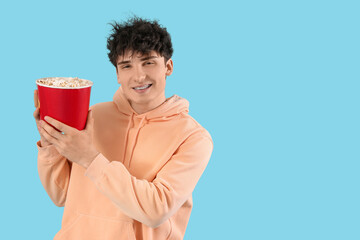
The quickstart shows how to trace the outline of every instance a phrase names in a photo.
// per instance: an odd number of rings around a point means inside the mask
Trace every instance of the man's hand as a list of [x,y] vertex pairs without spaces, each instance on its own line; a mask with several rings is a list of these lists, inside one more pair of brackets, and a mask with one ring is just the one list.
[[[49,142],[54,145],[61,155],[62,155],[72,162],[74,162],[86,168],[87,168],[96,157],[99,153],[94,146],[92,141],[94,120],[92,116],[91,109],[88,114],[86,126],[84,130],[80,131],[67,125],[60,122],[50,117],[46,116],[45,119],[48,123],[41,120],[40,123],[41,128],[40,132],[45,138]],[[57,131],[58,128],[61,132]]]
[[36,122],[37,128],[40,134],[40,136],[41,146],[44,147],[50,145],[51,145],[51,143],[47,141],[43,135],[41,134],[40,117],[40,103],[38,97],[38,90],[35,90],[34,93],[34,105],[36,109],[33,114],[34,117]]

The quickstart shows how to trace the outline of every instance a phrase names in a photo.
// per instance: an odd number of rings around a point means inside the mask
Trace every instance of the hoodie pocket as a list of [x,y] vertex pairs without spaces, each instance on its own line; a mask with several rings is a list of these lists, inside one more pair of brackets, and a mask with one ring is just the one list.
[[108,219],[84,214],[79,214],[77,218],[67,228],[61,229],[55,237],[54,240],[77,240],[81,239],[92,240],[111,240],[115,239],[130,240],[136,240],[132,222],[117,220]]

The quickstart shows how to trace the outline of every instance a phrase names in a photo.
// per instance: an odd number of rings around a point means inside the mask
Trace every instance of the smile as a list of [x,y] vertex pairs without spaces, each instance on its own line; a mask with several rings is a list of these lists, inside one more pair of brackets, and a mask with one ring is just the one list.
[[132,88],[135,90],[142,90],[150,88],[152,85],[153,84],[149,84],[141,86],[137,87]]

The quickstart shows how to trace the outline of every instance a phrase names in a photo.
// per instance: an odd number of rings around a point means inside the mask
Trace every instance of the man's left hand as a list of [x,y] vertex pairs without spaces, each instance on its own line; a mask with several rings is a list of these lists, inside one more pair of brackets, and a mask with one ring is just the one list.
[[[94,121],[91,110],[90,110],[88,114],[86,126],[84,130],[80,131],[75,128],[71,127],[52,118],[47,116],[45,119],[49,124],[42,120],[40,122],[41,127],[40,130],[46,140],[53,144],[61,155],[62,155],[72,162],[74,162],[82,166],[86,169],[96,157],[99,153],[96,149],[93,144],[93,131]],[[57,131],[56,129],[60,130],[61,132]]]

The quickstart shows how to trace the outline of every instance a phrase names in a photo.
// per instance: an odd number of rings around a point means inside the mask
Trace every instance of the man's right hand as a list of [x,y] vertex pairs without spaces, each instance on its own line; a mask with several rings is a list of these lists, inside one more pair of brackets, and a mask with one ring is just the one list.
[[34,117],[36,122],[37,128],[41,138],[40,140],[41,142],[41,146],[44,147],[52,144],[46,140],[42,135],[40,132],[40,103],[38,99],[38,90],[35,90],[34,93],[34,105],[36,109],[33,114]]

